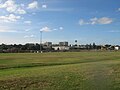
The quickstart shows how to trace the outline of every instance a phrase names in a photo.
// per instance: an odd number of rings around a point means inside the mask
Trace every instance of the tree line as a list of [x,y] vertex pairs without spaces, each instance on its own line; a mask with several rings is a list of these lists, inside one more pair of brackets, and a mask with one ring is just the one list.
[[[30,52],[34,53],[32,52],[40,52],[41,50],[47,52],[51,51],[55,51],[53,47],[55,46],[59,46],[59,44],[57,45],[48,46],[46,45],[41,45],[37,43],[36,44],[28,43],[24,45],[20,44],[16,45],[18,44],[13,44],[9,45],[3,44],[0,45],[0,53],[19,53]],[[93,44],[79,45],[75,44],[77,45],[69,45],[68,48],[69,46],[69,51],[76,51],[79,50],[77,51],[82,50],[115,50],[115,46],[107,44],[105,45],[96,45],[94,42]],[[120,47],[119,45],[116,46]],[[59,49],[58,51],[60,51]],[[65,51],[64,49],[63,51]]]

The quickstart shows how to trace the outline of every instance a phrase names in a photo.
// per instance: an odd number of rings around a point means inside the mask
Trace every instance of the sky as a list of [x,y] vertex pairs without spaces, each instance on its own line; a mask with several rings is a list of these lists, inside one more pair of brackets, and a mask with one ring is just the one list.
[[7,44],[16,44],[35,43],[39,43],[40,41],[40,31],[42,31],[42,39],[43,43],[45,42],[49,42],[58,43],[62,41],[68,41],[70,45],[71,44],[74,44],[76,39],[78,42],[78,44],[89,44],[94,42],[97,44],[105,44],[120,45],[120,0],[0,0],[0,44],[4,43]]

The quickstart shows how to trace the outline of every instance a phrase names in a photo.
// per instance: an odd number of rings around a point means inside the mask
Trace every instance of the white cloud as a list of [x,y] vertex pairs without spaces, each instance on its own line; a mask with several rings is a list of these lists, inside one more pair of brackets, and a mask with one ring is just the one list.
[[25,35],[24,38],[35,38],[37,36],[33,35]]
[[83,25],[88,24],[90,23],[86,22],[82,19],[79,20],[79,25]]
[[96,17],[89,20],[92,21],[89,23],[94,25],[95,24],[109,24],[113,22],[113,20],[112,19],[107,17],[97,18]]
[[99,18],[97,22],[100,24],[109,24],[113,22],[113,19],[106,17],[101,17],[103,18]]
[[85,24],[83,19],[80,19],[79,21],[79,25],[84,25]]
[[52,30],[48,27],[44,27],[40,29],[40,31],[45,32],[51,32]]
[[11,15],[1,16],[0,17],[0,21],[9,22],[14,22],[20,19],[22,17],[18,16],[13,15],[15,14],[9,14]]
[[22,14],[26,14],[26,12],[23,8],[22,10],[23,5],[23,3],[21,7],[21,5],[16,4],[14,0],[8,0],[5,2],[0,4],[0,8],[6,9],[6,11],[8,11],[10,13]]
[[33,22],[29,21],[24,21],[25,24],[31,24]]
[[120,8],[118,8],[118,11],[120,11]]
[[33,3],[28,4],[28,8],[27,6],[28,9],[33,9],[38,8],[38,2],[36,1],[31,2]]
[[4,33],[9,32],[17,32],[17,31],[12,30],[0,29],[0,32],[6,32]]
[[12,30],[8,27],[4,26],[0,26],[0,32],[8,33],[11,32],[18,32],[14,30]]
[[59,30],[63,30],[63,27],[59,27]]
[[16,11],[17,7],[17,6],[13,0],[7,0],[5,3],[1,4],[0,3],[0,8],[7,8],[5,9],[9,12],[13,12]]
[[[95,25],[93,24],[97,24],[98,18],[94,17],[96,18],[91,18],[90,21],[91,21],[90,24]],[[89,23],[88,22],[88,24],[89,24]]]
[[42,5],[42,8],[47,8],[47,5]]
[[55,28],[51,31],[60,31],[64,29],[63,27],[58,27],[60,28]]
[[54,28],[56,29],[53,29],[53,31],[57,31],[59,29]]
[[65,29],[62,27],[51,29],[48,27],[44,27],[39,30],[43,32],[47,32],[58,31]]
[[26,11],[24,9],[18,8],[15,13],[20,14],[26,14]]
[[24,30],[27,32],[31,30],[29,29]]
[[98,18],[94,17],[96,18],[91,18],[90,20],[86,21],[82,19],[79,21],[80,26],[81,25],[85,25],[90,24],[92,25],[97,24],[110,24],[114,21],[112,20],[114,19],[106,17]]
[[34,35],[30,35],[31,38],[34,38],[36,36]]

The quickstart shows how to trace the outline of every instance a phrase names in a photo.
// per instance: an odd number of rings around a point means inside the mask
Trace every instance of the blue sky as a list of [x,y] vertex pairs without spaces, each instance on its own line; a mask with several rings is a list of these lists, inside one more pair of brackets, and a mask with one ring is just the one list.
[[74,44],[74,41],[77,40],[79,44],[87,44],[95,42],[97,44],[119,44],[120,46],[120,0],[0,0],[0,43],[10,44],[14,44],[14,43],[18,44],[33,43],[39,43],[40,35],[40,31],[43,31],[43,42],[49,41],[55,43],[57,43],[61,41],[67,41],[72,44]]

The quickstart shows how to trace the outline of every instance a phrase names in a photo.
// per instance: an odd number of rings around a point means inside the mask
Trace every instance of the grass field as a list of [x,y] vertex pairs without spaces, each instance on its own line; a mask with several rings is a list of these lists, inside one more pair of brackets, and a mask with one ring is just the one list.
[[0,54],[0,90],[120,90],[120,52],[67,52],[61,53],[57,52],[59,53],[44,53],[40,54],[32,53],[14,53],[10,54],[6,53],[4,54]]

